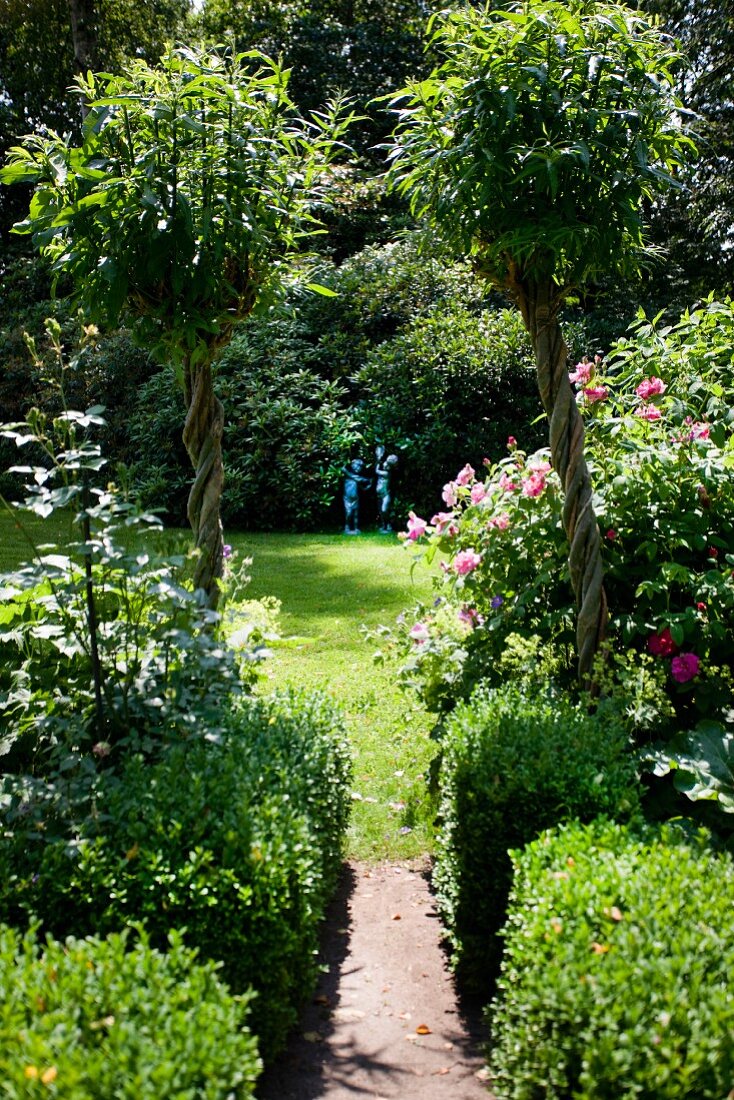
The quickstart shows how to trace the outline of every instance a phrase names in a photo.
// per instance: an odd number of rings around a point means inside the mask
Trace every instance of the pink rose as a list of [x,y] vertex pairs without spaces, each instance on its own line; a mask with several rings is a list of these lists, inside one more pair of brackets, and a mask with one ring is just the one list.
[[649,421],[655,421],[661,419],[662,415],[661,411],[653,404],[639,406],[635,411],[635,415]]
[[603,386],[596,387],[587,387],[583,389],[583,394],[585,399],[588,404],[591,404],[605,400],[608,396],[609,392],[607,388]]
[[472,626],[479,626],[483,624],[484,618],[475,608],[465,605],[458,611],[458,619],[462,622]]
[[458,498],[456,492],[456,485],[454,482],[450,482],[443,486],[442,498],[447,506],[451,508],[456,506]]
[[507,440],[507,447],[509,450],[513,450],[517,448],[517,442],[514,436],[510,435]]
[[699,422],[695,422],[691,426],[689,437],[690,440],[708,440],[710,437],[710,426],[707,424]]
[[467,463],[464,468],[460,471],[455,480],[456,485],[461,486],[466,486],[472,482],[475,476],[475,470]]
[[484,500],[487,495],[487,491],[485,486],[482,482],[478,482],[472,486],[471,493],[471,504],[477,504]]
[[544,475],[551,471],[552,468],[551,463],[545,460],[536,460],[529,466],[532,472]]
[[502,473],[498,481],[499,489],[503,492],[511,492],[516,489],[516,485],[506,473]]
[[612,541],[616,540],[617,534],[615,530],[610,528],[606,533],[605,537],[609,540]]
[[508,513],[503,513],[498,516],[490,519],[489,524],[490,527],[500,530],[507,530],[510,524],[510,518]]
[[680,683],[684,683],[693,679],[699,673],[700,661],[698,656],[693,653],[681,653],[680,655],[673,658],[671,668],[673,679]]
[[426,521],[412,512],[409,512],[408,529],[408,537],[411,541],[415,541],[425,534],[428,526]]
[[533,473],[523,481],[522,496],[534,498],[540,496],[546,487],[545,476],[541,473]]
[[416,644],[420,645],[424,643],[429,639],[430,635],[428,628],[423,622],[416,622],[410,630],[410,636]]
[[452,522],[454,519],[454,512],[438,512],[432,517],[430,522],[435,528],[436,534],[442,534],[445,528],[449,527],[449,533],[454,533],[458,529]]
[[466,575],[474,570],[481,562],[481,555],[472,549],[459,552],[454,559],[452,566],[455,573],[460,576]]
[[643,380],[635,389],[636,394],[642,401],[648,401],[652,396],[661,395],[666,391],[666,384],[658,377],[653,376],[648,379]]
[[575,372],[569,374],[569,382],[580,385],[588,383],[591,379],[594,367],[595,366],[586,360],[576,364]]

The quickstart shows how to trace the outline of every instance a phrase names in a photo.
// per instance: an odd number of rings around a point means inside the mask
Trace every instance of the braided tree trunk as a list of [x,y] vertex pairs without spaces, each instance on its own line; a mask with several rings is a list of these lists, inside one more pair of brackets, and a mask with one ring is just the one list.
[[591,684],[593,660],[605,635],[607,620],[607,603],[604,589],[599,528],[593,507],[591,481],[584,455],[584,426],[568,376],[568,353],[557,316],[560,299],[552,279],[525,284],[520,305],[534,347],[539,391],[549,423],[549,440],[553,465],[561,480],[564,491],[563,525],[570,545],[569,562],[571,580],[577,604],[577,644],[579,677],[582,683]]
[[224,420],[223,406],[213,391],[211,363],[207,362],[194,365],[186,363],[184,369],[184,389],[187,411],[183,432],[183,440],[195,471],[195,479],[189,495],[187,513],[199,552],[194,575],[195,587],[205,590],[210,608],[216,608],[219,595],[218,579],[223,575],[223,544],[220,507],[224,479],[221,444]]

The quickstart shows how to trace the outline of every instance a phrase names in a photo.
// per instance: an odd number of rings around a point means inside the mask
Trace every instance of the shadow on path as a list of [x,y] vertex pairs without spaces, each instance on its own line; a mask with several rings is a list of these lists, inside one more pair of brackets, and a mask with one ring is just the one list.
[[259,1100],[471,1100],[488,1100],[481,1050],[483,1039],[480,1013],[457,1005],[454,984],[440,946],[441,928],[426,880],[424,860],[412,863],[374,865],[353,863],[345,868],[338,894],[326,920],[322,960],[329,967],[284,1056],[263,1076],[258,1092]]

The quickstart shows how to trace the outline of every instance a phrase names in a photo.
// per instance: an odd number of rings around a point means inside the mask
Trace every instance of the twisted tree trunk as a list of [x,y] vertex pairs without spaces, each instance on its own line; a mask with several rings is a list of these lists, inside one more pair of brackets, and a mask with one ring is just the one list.
[[195,586],[204,590],[210,607],[216,608],[219,596],[218,581],[223,573],[223,544],[220,507],[224,478],[221,444],[224,420],[223,406],[213,391],[211,364],[209,360],[193,365],[188,362],[184,365],[184,389],[187,411],[183,432],[183,440],[195,471],[195,479],[189,494],[187,513],[199,552],[194,575]]
[[569,570],[577,605],[577,642],[579,679],[586,684],[591,685],[594,658],[605,636],[607,620],[607,604],[603,581],[600,534],[592,500],[591,480],[584,455],[584,426],[568,376],[568,353],[558,319],[560,297],[552,279],[527,282],[518,298],[520,307],[534,347],[539,391],[549,423],[549,440],[553,465],[561,480],[564,492],[563,524],[569,543]]

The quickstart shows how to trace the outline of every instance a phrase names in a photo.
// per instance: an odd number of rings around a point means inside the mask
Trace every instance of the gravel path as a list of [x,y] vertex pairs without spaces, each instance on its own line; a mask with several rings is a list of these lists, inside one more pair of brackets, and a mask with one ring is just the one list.
[[428,886],[427,863],[346,864],[338,895],[325,924],[323,961],[327,969],[287,1051],[262,1080],[257,1094],[260,1100],[490,1100],[482,1052],[483,1034],[479,1012],[458,1004],[455,989],[440,944],[440,925]]

